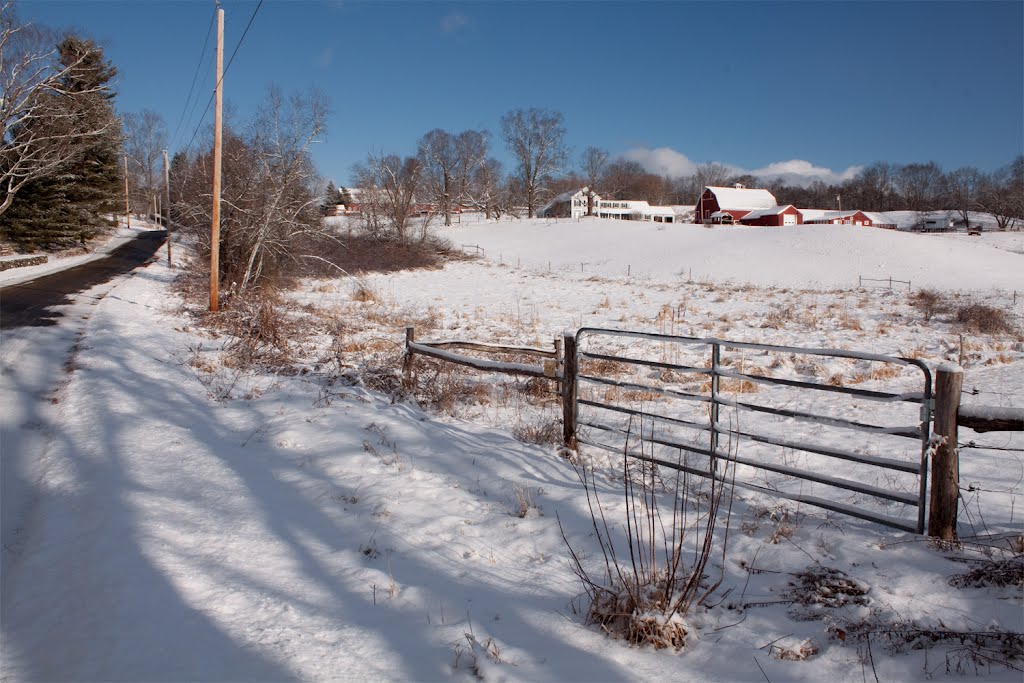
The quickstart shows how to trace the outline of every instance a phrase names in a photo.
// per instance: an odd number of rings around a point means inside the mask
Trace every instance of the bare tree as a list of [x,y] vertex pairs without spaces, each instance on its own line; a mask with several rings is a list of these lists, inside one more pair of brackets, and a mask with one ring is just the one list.
[[[222,202],[220,241],[221,280],[231,290],[244,291],[316,254],[303,253],[304,244],[328,237],[319,210],[322,184],[311,158],[310,147],[324,135],[328,106],[323,96],[316,92],[285,97],[273,87],[243,134],[226,128],[223,145]],[[172,169],[172,193],[176,220],[197,237],[200,245],[208,251],[211,206],[212,153],[206,153],[192,160],[177,154]]]
[[458,162],[456,168],[456,201],[461,205],[470,203],[471,190],[475,174],[488,162],[489,142],[490,135],[487,131],[467,130],[455,137],[455,144],[456,154]]
[[499,219],[509,206],[508,187],[503,181],[501,163],[493,158],[487,158],[473,173],[465,195],[465,201],[472,206],[484,213],[485,217]]
[[1013,230],[1019,221],[1024,222],[1024,157],[1019,157],[1011,164],[983,177],[979,191],[979,202],[981,209],[991,214],[996,220],[999,231]]
[[720,186],[725,184],[732,174],[729,168],[721,164],[714,162],[708,162],[697,165],[694,175],[698,195],[703,192],[704,188],[708,186]]
[[409,221],[414,212],[414,204],[417,194],[421,189],[423,175],[420,160],[416,157],[408,157],[404,159],[396,155],[379,155],[369,154],[365,163],[357,166],[354,170],[361,196],[369,211],[385,216],[399,242],[407,242]]
[[914,163],[902,166],[896,174],[894,180],[894,185],[901,196],[906,207],[911,210],[923,213],[937,209],[937,200],[943,195],[945,178],[940,167],[934,162]]
[[128,113],[123,115],[124,143],[125,152],[129,161],[129,173],[133,176],[131,186],[134,190],[132,199],[137,213],[143,212],[153,197],[160,193],[163,183],[163,175],[160,170],[162,162],[162,151],[167,147],[167,132],[166,125],[159,113],[145,108],[141,113]]
[[536,108],[512,110],[501,118],[502,134],[517,163],[516,176],[522,188],[529,218],[533,217],[546,195],[547,184],[551,177],[560,172],[568,157],[568,152],[564,142],[566,131],[563,124],[564,118],[561,113]]
[[53,175],[65,167],[75,156],[77,150],[100,139],[118,123],[110,117],[83,115],[83,111],[95,108],[98,100],[93,95],[107,93],[105,85],[98,83],[86,88],[71,88],[68,83],[82,84],[82,80],[71,78],[96,57],[91,51],[85,51],[62,60],[54,34],[42,28],[17,22],[12,0],[0,3],[0,123],[2,127],[0,158],[0,216],[9,208],[16,194],[30,182]]
[[423,136],[418,143],[418,157],[424,190],[428,197],[435,201],[440,211],[444,216],[446,226],[452,226],[452,204],[456,173],[459,160],[454,137],[447,131],[435,128]]
[[590,191],[588,198],[587,215],[592,217],[594,207],[593,194],[603,189],[598,187],[609,159],[608,151],[590,145],[582,153],[580,173]]
[[970,211],[977,211],[982,180],[982,176],[975,167],[963,167],[948,174],[946,181],[950,200],[968,228],[970,227]]

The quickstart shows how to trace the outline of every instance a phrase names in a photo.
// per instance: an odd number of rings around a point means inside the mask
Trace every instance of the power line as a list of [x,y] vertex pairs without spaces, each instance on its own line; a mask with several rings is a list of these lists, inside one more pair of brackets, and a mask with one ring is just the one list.
[[221,77],[222,81],[230,67],[241,45],[245,38],[248,31],[251,26],[256,15],[263,3],[263,0],[260,0],[253,12],[235,48],[224,69],[224,72]]
[[[174,132],[171,137],[171,143],[168,147],[173,147],[173,143],[177,139],[178,133],[185,119],[185,115],[188,109],[202,65],[205,60],[210,37],[212,32],[216,15],[216,9],[212,16],[204,44],[201,50],[200,59],[197,65],[187,98],[177,125]],[[193,113],[195,108],[193,106]]]
[[[220,80],[215,86],[215,90],[221,84],[223,80],[246,36],[264,0],[260,0],[252,14],[221,75]],[[205,109],[201,117],[185,150],[189,150],[212,104],[215,96],[212,93]]]

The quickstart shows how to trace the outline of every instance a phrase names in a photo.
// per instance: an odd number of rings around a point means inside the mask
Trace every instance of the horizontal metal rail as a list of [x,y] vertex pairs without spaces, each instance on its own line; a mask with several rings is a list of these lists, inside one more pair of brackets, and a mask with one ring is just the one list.
[[[841,478],[822,475],[797,468],[758,461],[721,450],[715,452],[668,439],[639,435],[643,441],[682,450],[699,455],[721,459],[789,476],[846,490],[913,506],[918,505],[918,495],[896,492]],[[580,421],[580,424],[604,431],[628,435],[629,431],[609,426]]]
[[915,474],[921,474],[921,463],[903,461],[894,459],[863,455],[844,450],[831,448],[806,442],[783,439],[746,431],[733,429],[720,425],[723,433],[729,433],[751,439],[758,442],[790,449],[804,451],[844,460]]
[[677,391],[633,383],[622,382],[614,380],[587,375],[577,375],[577,379],[591,382],[603,385],[643,392],[647,392],[664,395],[669,397],[703,403],[711,403],[711,397],[685,392]]
[[589,440],[583,437],[578,437],[578,441],[618,455],[627,455],[632,458],[649,462],[705,478],[712,478],[721,483],[817,507],[915,534],[919,531],[917,524],[911,524],[898,518],[875,514],[852,506],[847,506],[837,502],[819,497],[773,489],[730,478],[717,474],[713,475],[707,471],[634,452],[625,451],[620,447],[616,447]]
[[718,400],[720,404],[752,411],[837,427],[865,432],[905,437],[917,439],[921,439],[921,431],[919,426],[884,427],[840,418],[823,416],[808,412],[763,406],[731,399],[719,397]]
[[888,356],[870,353],[837,349],[825,349],[731,341],[717,338],[703,338],[600,328],[583,327],[577,332],[577,339],[589,333],[606,336],[647,339],[657,341],[673,342],[694,345],[706,345],[717,344],[724,348],[768,351],[827,357],[836,357],[890,363],[901,365],[918,367],[926,376],[930,377],[930,371],[925,363],[919,359]]
[[579,352],[579,356],[582,358],[647,366],[665,369],[676,370],[689,374],[710,375],[713,371],[709,368],[700,368],[656,361],[645,360],[602,354],[596,354],[588,352]]
[[[711,377],[711,393],[675,389],[671,381],[652,381],[653,387],[640,381],[626,381],[590,376],[578,376],[577,380],[710,405],[710,422],[667,415],[640,411],[620,404],[625,402],[609,398],[620,406],[576,397],[576,406],[651,419],[660,424],[708,433],[710,444],[682,443],[679,436],[655,436],[652,430],[632,426],[630,431],[574,416],[574,423],[626,438],[625,445],[615,448],[599,445],[613,452],[629,450],[631,433],[642,441],[710,458],[731,462],[885,500],[917,507],[917,525],[826,499],[783,492],[745,482],[734,482],[739,486],[798,501],[908,531],[923,533],[928,471],[927,458],[932,406],[932,372],[922,360],[854,351],[798,347],[599,328],[581,328],[576,335],[577,357]],[[838,386],[802,379],[750,374],[721,364],[720,349],[837,358],[916,368],[922,375],[923,391],[887,391],[848,386]],[[921,445],[920,462],[856,453],[843,448],[746,429],[732,428],[716,416],[720,406],[845,430],[877,435],[916,439]],[[832,393],[856,399],[885,403],[908,403],[920,405],[920,424],[885,426],[834,414],[827,415],[779,404],[770,393],[761,398],[744,398],[741,392],[724,390],[719,381],[723,378],[808,391]],[[917,494],[891,490],[845,478],[755,459],[737,450],[719,447],[721,437],[740,439],[913,475],[918,478]],[[580,348],[588,335],[711,348],[711,368],[626,357],[633,352],[621,355]],[[715,476],[709,471],[691,468],[682,470],[706,477]],[[639,453],[631,456],[677,467]],[[583,437],[579,442],[597,445]]]
[[745,380],[760,383],[786,386],[798,388],[844,394],[866,399],[884,402],[911,402],[920,403],[923,399],[923,392],[893,393],[881,392],[849,387],[825,385],[818,383],[796,380],[747,374],[733,371],[723,368],[717,368],[717,373],[721,376],[741,380]]
[[846,394],[866,399],[885,402],[896,401],[915,402],[920,403],[923,398],[923,392],[893,393],[881,392],[857,388],[836,386],[798,380],[757,375],[753,375],[732,371],[720,366],[713,369],[625,357],[587,352],[578,352],[581,358],[607,361],[673,370],[683,373],[707,376],[716,373],[723,377],[760,383]]
[[[802,441],[790,440],[750,431],[736,429],[718,422],[717,427],[719,434],[745,437],[758,442],[790,449],[810,452],[835,458],[920,475],[921,467],[919,463],[865,455]],[[711,433],[711,422],[696,422],[645,411],[641,413],[632,409],[584,399],[578,399],[579,404],[659,422],[680,426],[685,428]]]
[[710,431],[711,426],[711,422],[698,423],[654,413],[647,412],[639,413],[635,410],[609,404],[583,399],[578,399],[579,404],[631,415],[636,415],[646,418],[651,418],[688,428],[704,431]]
[[[809,422],[865,432],[891,435],[917,439],[921,438],[920,426],[911,426],[889,427],[859,422],[840,418],[823,416],[808,412],[764,406],[719,396],[715,397],[716,402],[722,405]],[[712,403],[712,397],[636,383],[614,380],[587,375],[577,375],[579,380],[635,391],[652,393],[695,402]]]

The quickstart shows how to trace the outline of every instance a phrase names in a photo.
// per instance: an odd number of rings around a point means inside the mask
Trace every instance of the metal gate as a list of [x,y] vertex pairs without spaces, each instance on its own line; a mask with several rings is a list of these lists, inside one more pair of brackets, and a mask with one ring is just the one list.
[[799,502],[915,533],[924,533],[932,391],[932,374],[922,360],[831,349],[806,348],[582,327],[575,336],[575,387],[574,415],[578,442],[696,475],[725,480],[721,460],[735,464],[729,484]]

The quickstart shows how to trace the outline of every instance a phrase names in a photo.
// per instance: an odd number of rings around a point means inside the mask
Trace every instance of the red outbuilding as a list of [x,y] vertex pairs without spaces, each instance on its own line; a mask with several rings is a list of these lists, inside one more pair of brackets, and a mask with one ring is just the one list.
[[740,219],[741,224],[753,226],[780,226],[797,225],[803,223],[803,217],[801,211],[791,205],[779,206],[751,211]]

